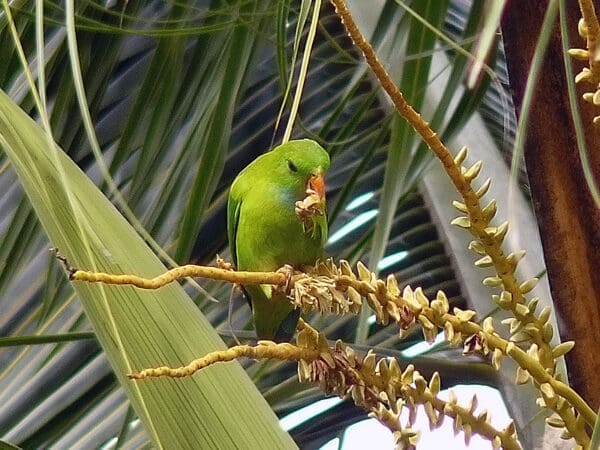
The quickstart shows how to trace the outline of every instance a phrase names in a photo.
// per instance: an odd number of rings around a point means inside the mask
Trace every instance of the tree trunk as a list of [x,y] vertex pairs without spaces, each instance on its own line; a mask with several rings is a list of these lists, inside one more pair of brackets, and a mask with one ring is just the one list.
[[[562,340],[575,340],[576,346],[566,357],[571,384],[595,410],[600,406],[600,359],[597,355],[600,336],[600,211],[595,205],[585,181],[577,147],[568,98],[559,26],[557,22],[543,63],[543,69],[536,85],[525,146],[525,158],[533,203],[541,234],[550,286],[559,321]],[[510,0],[507,5],[502,22],[502,29],[513,98],[519,114],[535,46],[548,2],[541,0],[520,1]],[[596,180],[600,181],[600,127],[592,124],[592,116],[600,114],[600,108],[581,101],[582,87],[590,90],[589,86],[578,86],[579,106],[586,131],[588,154]],[[570,1],[566,3],[571,47],[583,48],[586,42],[576,33],[580,14],[577,1]],[[583,66],[582,62],[574,62],[577,73]]]

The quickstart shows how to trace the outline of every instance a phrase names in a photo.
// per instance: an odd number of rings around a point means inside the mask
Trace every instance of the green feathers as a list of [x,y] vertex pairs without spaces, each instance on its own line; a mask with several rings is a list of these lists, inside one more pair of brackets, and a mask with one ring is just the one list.
[[[238,270],[259,271],[274,271],[287,264],[299,269],[303,266],[314,264],[316,260],[324,256],[323,248],[327,237],[327,223],[325,207],[324,175],[329,166],[329,154],[315,142],[310,140],[298,140],[288,142],[259,157],[242,171],[234,181],[231,188],[228,205],[228,233],[233,262]],[[269,286],[248,286],[243,287],[252,308],[255,328],[259,339],[289,340],[293,334],[299,316],[283,293],[275,291]]]

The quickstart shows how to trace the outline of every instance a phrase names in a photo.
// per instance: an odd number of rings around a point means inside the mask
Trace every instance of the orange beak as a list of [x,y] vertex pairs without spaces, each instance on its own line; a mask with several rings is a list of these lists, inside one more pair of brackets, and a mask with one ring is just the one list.
[[319,173],[310,177],[308,184],[308,188],[314,190],[318,195],[320,199],[325,200],[325,183],[323,175]]

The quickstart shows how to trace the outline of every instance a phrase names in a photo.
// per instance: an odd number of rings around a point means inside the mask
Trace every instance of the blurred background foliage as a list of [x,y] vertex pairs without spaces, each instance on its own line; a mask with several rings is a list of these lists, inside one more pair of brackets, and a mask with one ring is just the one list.
[[[225,207],[230,184],[239,171],[260,154],[280,142],[288,112],[275,127],[290,71],[297,75],[309,21],[304,15],[311,2],[233,0],[228,2],[195,0],[103,2],[97,0],[76,3],[75,20],[79,62],[91,120],[105,164],[136,220],[177,263],[213,264],[217,253],[228,260]],[[330,236],[326,251],[336,259],[361,260],[384,276],[393,272],[403,285],[422,286],[429,297],[442,288],[455,306],[464,307],[467,300],[456,270],[476,270],[471,263],[454,265],[444,244],[446,228],[433,221],[419,182],[430,166],[431,156],[390,108],[328,3],[323,4],[293,137],[310,137],[320,142],[331,154],[332,166],[327,178]],[[24,447],[139,448],[150,441],[117,382],[59,262],[47,251],[51,246],[5,154],[0,152],[0,342],[7,346],[20,336],[25,345],[3,347],[0,352],[0,439]],[[411,103],[422,111],[445,141],[457,135],[474,115],[483,120],[466,130],[473,134],[490,134],[489,158],[510,158],[515,126],[501,44],[496,33],[497,18],[483,0],[418,0],[407,2],[381,0],[368,7],[354,1],[353,12]],[[51,1],[43,3],[45,90],[52,129],[57,143],[122,210],[92,150],[78,104],[67,37],[64,3]],[[438,370],[447,388],[458,383],[502,386],[493,370],[477,359],[466,359],[442,344],[430,348],[424,353],[405,351],[423,340],[418,332],[399,340],[396,329],[373,324],[367,315],[358,317],[315,317],[310,320],[331,339],[338,339],[413,363],[424,375]],[[245,369],[280,418],[323,397],[316,388],[296,383],[294,364],[244,362]],[[340,435],[347,426],[364,418],[366,414],[343,402],[289,430],[301,448],[315,448]],[[0,87],[33,118],[38,117],[9,29],[6,13],[0,13]],[[185,285],[197,305],[229,345],[233,342],[227,317],[231,286],[221,283],[201,281],[206,293]],[[28,61],[36,67],[35,22],[40,5],[30,0],[14,0],[10,6]],[[248,307],[238,294],[233,299],[232,327],[241,341],[251,337]],[[481,54],[488,70],[479,72],[466,52]],[[32,334],[70,342],[38,344]],[[434,89],[437,100],[432,107],[425,97]],[[301,27],[299,42],[294,39],[299,22]]]

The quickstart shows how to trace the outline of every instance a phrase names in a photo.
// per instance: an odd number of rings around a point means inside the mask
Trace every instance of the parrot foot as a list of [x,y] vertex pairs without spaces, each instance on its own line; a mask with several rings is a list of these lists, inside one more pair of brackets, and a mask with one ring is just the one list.
[[284,285],[278,285],[273,288],[275,291],[280,292],[286,295],[289,295],[292,285],[292,280],[295,270],[291,265],[286,264],[280,268],[275,272],[279,273],[283,273],[286,277]]
[[221,269],[229,271],[234,271],[233,266],[231,263],[227,262],[217,254],[216,256],[216,260],[217,266]]
[[[226,261],[217,254],[216,257],[216,261],[218,268],[224,270],[229,271],[233,271],[236,269],[234,269],[232,264]],[[234,288],[236,288],[240,290],[242,290],[241,284],[237,283],[233,283]],[[233,296],[233,292],[232,290],[232,294]],[[236,337],[236,341],[237,343],[237,339]],[[231,307],[231,302],[230,305]]]

